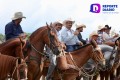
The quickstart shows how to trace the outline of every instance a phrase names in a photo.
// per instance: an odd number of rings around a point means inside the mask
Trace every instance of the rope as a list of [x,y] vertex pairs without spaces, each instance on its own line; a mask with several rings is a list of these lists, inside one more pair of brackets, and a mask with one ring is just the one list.
[[70,55],[70,51],[69,53],[70,57],[77,70],[79,71],[79,77],[81,74],[81,68],[78,67],[73,58],[71,54]]
[[46,55],[44,54],[41,52],[40,53],[31,43],[31,46],[35,51],[44,56]]
[[[75,62],[71,54],[70,54],[70,52],[69,52],[70,57],[74,65],[75,65],[77,71],[78,70],[79,71],[79,76],[82,74],[85,76],[93,77],[95,74],[96,73],[96,70],[94,74],[90,75],[87,72],[86,73],[83,67],[79,68]],[[81,69],[83,69],[81,70]],[[83,71],[82,70],[83,70]]]
[[20,79],[20,77],[19,72],[17,68],[18,68],[18,58],[16,61],[16,65],[14,69],[12,75],[12,79],[15,72],[16,69],[17,71],[17,78]]

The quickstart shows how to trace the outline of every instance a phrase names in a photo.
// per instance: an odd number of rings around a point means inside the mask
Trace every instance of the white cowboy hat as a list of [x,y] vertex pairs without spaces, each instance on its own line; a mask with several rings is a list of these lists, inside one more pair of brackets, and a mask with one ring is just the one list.
[[25,15],[24,17],[22,12],[18,12],[14,13],[14,16],[12,18],[12,20],[14,20],[22,18],[26,18]]
[[81,27],[86,28],[86,25],[78,23],[77,25],[76,23],[76,29]]
[[57,24],[62,24],[63,26],[63,22],[59,20],[60,21],[57,21],[53,23],[53,27]]
[[65,20],[64,19],[63,23],[65,26],[66,22],[71,21],[73,25],[75,22],[75,21],[70,18],[69,18]]
[[90,39],[91,37],[97,35],[95,36],[99,36],[99,35],[97,31],[93,31],[90,35]]
[[105,25],[99,25],[98,28],[98,30],[107,29],[103,26]]

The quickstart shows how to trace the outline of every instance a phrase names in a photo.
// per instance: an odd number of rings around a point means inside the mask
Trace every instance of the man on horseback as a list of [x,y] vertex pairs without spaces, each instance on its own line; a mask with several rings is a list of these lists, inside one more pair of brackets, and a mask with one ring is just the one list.
[[71,18],[64,20],[63,25],[64,23],[65,27],[61,32],[61,40],[65,43],[67,48],[66,49],[67,52],[70,52],[75,50],[78,45],[82,45],[84,44],[80,41],[79,40],[77,36],[79,33],[77,30],[75,31],[71,29],[73,24],[74,24],[75,20],[74,22]]
[[104,30],[103,35],[104,43],[108,45],[113,47],[114,45],[115,47],[115,40],[119,37],[118,34],[115,34],[113,37],[111,36],[110,35],[111,26],[110,28],[109,25],[105,25],[105,32]]
[[[50,48],[46,47],[48,48],[46,48],[47,54],[49,57],[50,63],[48,71],[46,78],[46,80],[51,80],[51,78],[50,78],[52,74],[52,73],[54,70],[56,66],[56,55],[54,54],[53,53]],[[62,29],[63,23],[61,21],[57,21],[53,23],[53,26],[56,30],[59,41],[61,41],[61,37],[60,33],[58,32]],[[63,42],[59,42],[61,43]]]
[[77,36],[80,41],[84,44],[86,44],[86,40],[83,39],[81,33],[82,31],[83,33],[83,28],[86,28],[86,25],[82,24],[78,23],[80,24],[76,24],[76,29],[79,33]]
[[[5,27],[5,36],[6,40],[8,40],[14,38],[21,37],[19,38],[25,39],[26,38],[26,34],[24,33],[20,24],[22,20],[22,18],[26,18],[25,15],[24,17],[22,12],[16,12],[12,18],[12,21],[8,23]],[[25,74],[24,69],[23,71],[21,67],[20,70],[21,68],[20,72],[20,76],[21,74],[20,78],[24,78],[25,76],[24,77]],[[28,41],[27,44],[24,45],[28,45]]]
[[22,20],[22,18],[26,18],[25,15],[24,17],[22,12],[16,12],[12,18],[12,21],[8,23],[5,27],[5,34],[6,40],[13,38],[15,38],[21,36],[23,38],[27,37],[26,36],[26,34],[24,33],[20,24]]
[[105,31],[105,27],[103,25],[99,25],[98,28],[98,32],[99,36],[97,40],[98,44],[103,44],[104,41],[103,36],[103,32]]

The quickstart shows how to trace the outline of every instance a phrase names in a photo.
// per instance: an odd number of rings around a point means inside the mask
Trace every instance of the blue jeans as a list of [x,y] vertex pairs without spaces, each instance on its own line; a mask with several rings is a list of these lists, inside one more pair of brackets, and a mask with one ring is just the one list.
[[77,44],[73,45],[66,45],[67,48],[66,49],[67,52],[71,52],[79,48],[79,45],[75,45]]
[[47,80],[51,80],[51,77],[52,73],[54,70],[56,66],[56,55],[54,54],[53,53],[51,49],[47,47],[47,54],[49,57],[50,63],[47,74],[46,79]]

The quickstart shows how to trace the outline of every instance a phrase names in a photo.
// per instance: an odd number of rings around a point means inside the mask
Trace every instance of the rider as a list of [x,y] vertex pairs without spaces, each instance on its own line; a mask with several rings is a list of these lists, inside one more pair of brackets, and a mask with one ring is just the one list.
[[[56,55],[54,54],[53,53],[50,48],[47,47],[46,52],[47,50],[47,54],[49,57],[50,63],[48,71],[46,78],[46,80],[51,80],[51,77],[52,73],[54,70],[56,66]],[[61,37],[60,32],[58,32],[62,29],[63,23],[61,21],[57,21],[53,23],[53,26],[56,30],[59,41],[61,41]],[[63,42],[59,42],[61,43]]]
[[[67,52],[70,52],[75,50],[78,45],[82,45],[84,44],[80,41],[79,40],[77,36],[79,33],[77,30],[75,31],[71,29],[73,24],[76,22],[74,21],[70,18],[69,18],[65,20],[64,19],[63,23],[65,26],[65,27],[61,32],[61,38],[62,42],[64,42],[65,43],[67,48],[66,49]],[[77,46],[76,47],[76,45],[77,45]]]
[[98,44],[103,44],[104,40],[103,37],[103,33],[105,30],[105,29],[104,25],[99,25],[98,28],[98,32],[99,36],[97,40]]
[[[22,20],[22,18],[26,18],[25,15],[24,17],[22,12],[15,12],[13,18],[12,16],[12,21],[8,23],[5,27],[5,36],[6,40],[8,40],[12,38],[22,37],[20,38],[25,39],[27,35],[24,33],[20,24]],[[20,78],[25,78],[26,76],[24,71],[20,70],[20,76],[21,74]],[[28,44],[27,42],[26,46]]]
[[115,46],[115,41],[119,36],[120,35],[116,34],[112,37],[110,35],[111,26],[110,28],[109,25],[105,25],[105,31],[103,33],[104,43],[111,46]]
[[76,29],[79,33],[77,36],[80,41],[84,44],[86,44],[86,40],[83,39],[81,33],[82,31],[83,33],[83,28],[86,28],[86,25],[78,23],[77,25],[76,23]]
[[99,36],[98,32],[96,31],[94,31],[90,34],[89,39],[89,43],[91,40],[95,40],[96,42],[97,43],[98,43],[97,40]]
[[24,33],[20,24],[22,20],[22,18],[26,18],[25,15],[24,17],[22,12],[18,12],[14,13],[14,16],[12,17],[12,21],[8,23],[5,27],[5,34],[6,40],[13,38],[15,38],[21,36],[22,38],[26,38],[26,34]]

